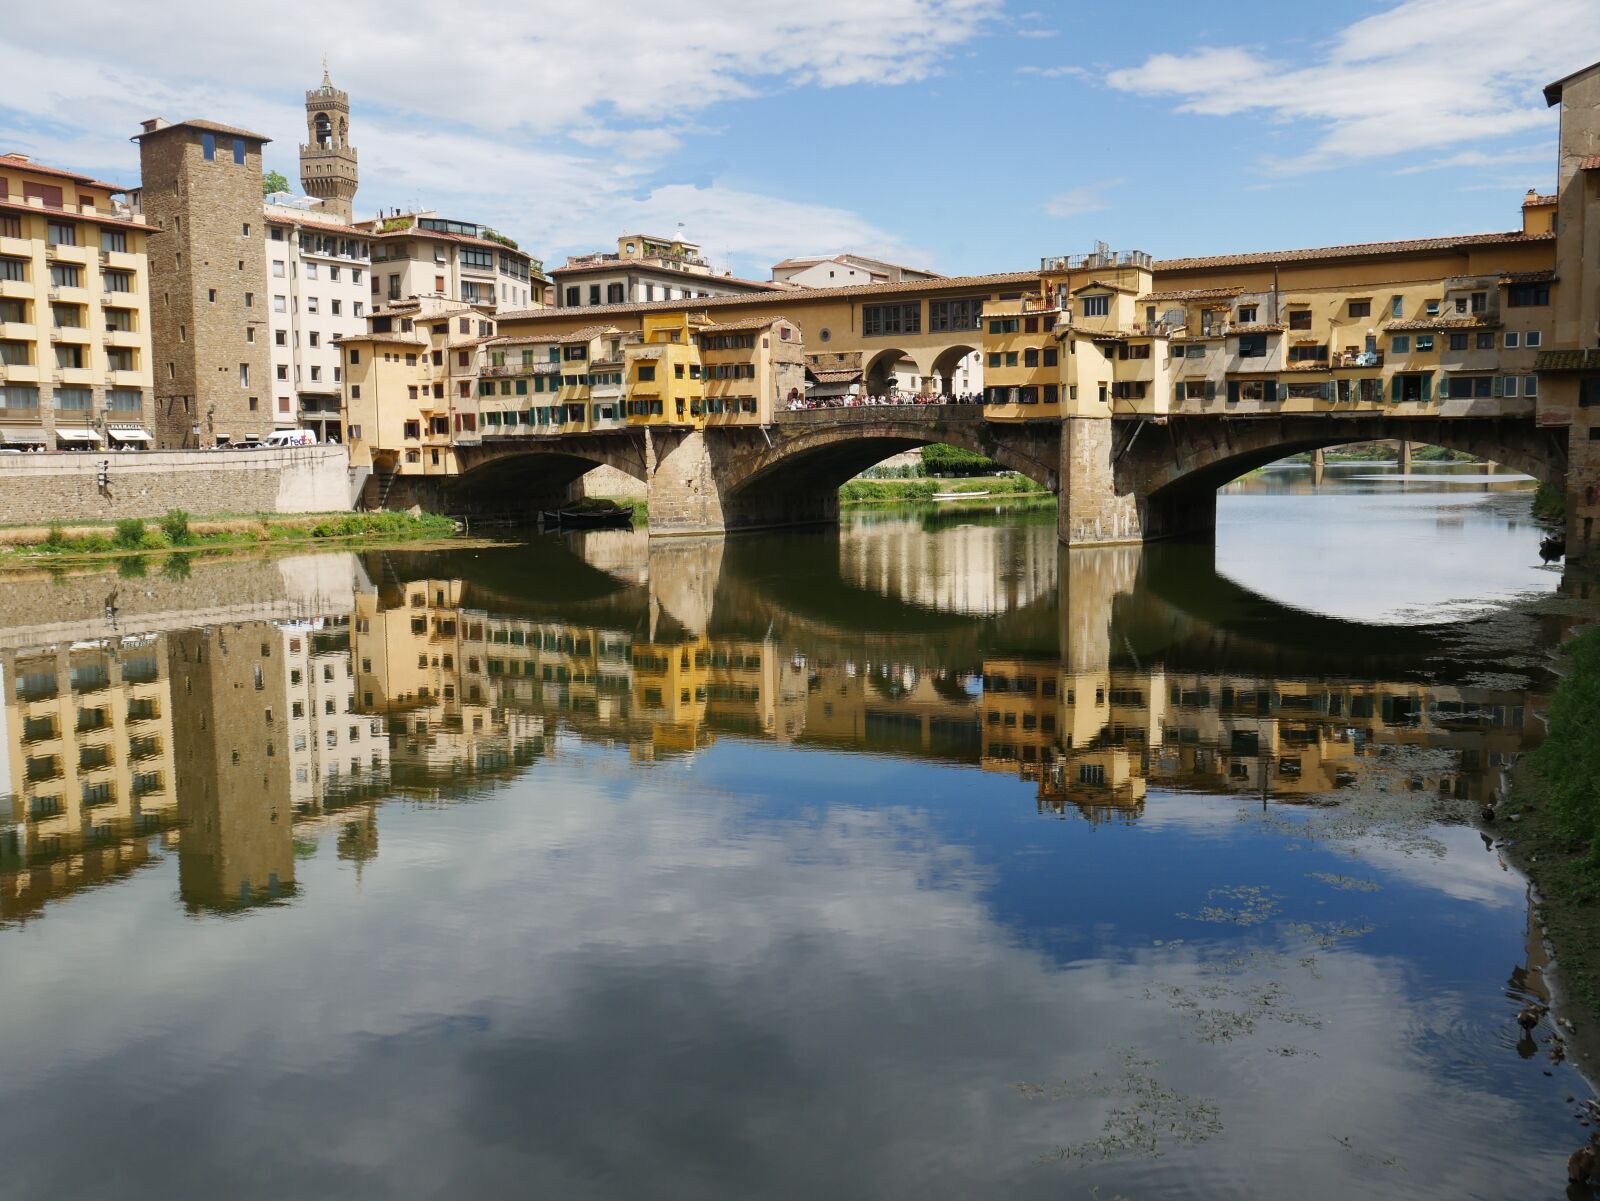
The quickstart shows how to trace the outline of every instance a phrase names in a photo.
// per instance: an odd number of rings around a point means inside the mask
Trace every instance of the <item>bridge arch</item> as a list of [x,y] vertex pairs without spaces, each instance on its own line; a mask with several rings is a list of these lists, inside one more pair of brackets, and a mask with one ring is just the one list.
[[558,438],[497,439],[481,444],[456,447],[460,473],[448,476],[398,476],[383,503],[390,509],[417,503],[448,513],[505,516],[533,516],[542,508],[554,507],[569,497],[572,484],[593,469],[606,465],[642,482],[649,481],[641,441],[622,432]]
[[[867,394],[885,394],[897,389],[905,391],[915,391],[911,379],[918,371],[916,359],[913,354],[897,347],[888,347],[873,353],[864,363],[862,379],[863,391]],[[905,372],[904,363],[911,363],[910,372]]]
[[968,356],[980,353],[977,345],[956,344],[945,348],[934,358],[931,371],[939,393],[952,396],[964,391],[978,392],[981,386],[981,369],[975,378],[969,378],[962,388],[958,375],[961,366]]
[[1545,483],[1566,487],[1566,441],[1526,420],[1502,418],[1342,418],[1308,415],[1278,418],[1243,419],[1222,423],[1174,418],[1154,431],[1131,424],[1119,437],[1120,447],[1114,467],[1117,492],[1138,498],[1145,538],[1200,532],[1215,527],[1216,490],[1248,472],[1294,454],[1352,443],[1400,439],[1462,451],[1512,468]]

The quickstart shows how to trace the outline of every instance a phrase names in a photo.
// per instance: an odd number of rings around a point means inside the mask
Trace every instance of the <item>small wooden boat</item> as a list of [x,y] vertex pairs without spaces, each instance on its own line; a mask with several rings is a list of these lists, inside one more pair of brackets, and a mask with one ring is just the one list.
[[569,529],[630,528],[632,524],[632,510],[607,502],[585,502],[580,504],[541,512],[541,523],[547,527]]
[[935,493],[931,499],[937,501],[960,500],[985,498],[991,495],[990,491],[965,492]]
[[1543,562],[1549,563],[1564,557],[1566,552],[1565,539],[1563,535],[1551,534],[1541,540],[1540,549],[1540,555]]

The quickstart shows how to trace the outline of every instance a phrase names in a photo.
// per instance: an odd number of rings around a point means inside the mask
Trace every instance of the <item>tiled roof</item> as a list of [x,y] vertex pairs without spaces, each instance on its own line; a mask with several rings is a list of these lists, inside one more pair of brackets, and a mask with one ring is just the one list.
[[1320,360],[1302,360],[1286,363],[1280,370],[1284,372],[1325,372],[1329,370],[1329,362],[1325,359]]
[[170,123],[154,130],[140,132],[134,135],[132,141],[179,128],[189,128],[236,137],[242,137],[264,143],[272,141],[266,135],[240,128],[200,119],[192,119]]
[[1499,328],[1501,322],[1479,315],[1466,317],[1443,317],[1421,318],[1389,322],[1382,328],[1386,332],[1492,329]]
[[69,179],[88,186],[105,189],[118,193],[126,192],[128,189],[116,184],[98,180],[86,175],[60,168],[52,167],[27,159],[20,158],[13,154],[0,155],[0,171],[13,170]]
[[125,218],[99,213],[85,213],[75,209],[33,205],[18,201],[0,200],[0,209],[22,213],[43,214],[52,219],[75,220],[106,226],[137,230],[152,235],[163,232],[159,227],[140,223]]
[[1242,294],[1244,289],[1237,287],[1216,287],[1149,293],[1138,298],[1139,303],[1152,303],[1234,298]]
[[1600,349],[1544,350],[1536,358],[1535,369],[1540,372],[1589,371],[1600,370]]
[[[825,289],[788,289],[783,294],[799,300],[868,297],[954,291],[969,288],[1000,287],[1031,284],[1037,286],[1039,275],[1036,270],[927,280],[904,281],[896,284],[867,284]],[[607,314],[658,312],[692,308],[696,310],[774,303],[770,294],[756,296],[733,296],[593,306],[582,306],[584,314]],[[566,316],[572,311],[555,307],[505,312],[499,315],[502,321]]]
[[360,222],[350,227],[356,234],[378,240],[416,237],[426,239],[448,241],[494,249],[527,258],[532,258],[527,252],[512,248],[494,240],[430,229],[424,229],[413,226],[383,232],[375,228],[375,222]]
[[755,317],[702,327],[698,332],[705,334],[764,328],[780,321],[790,324],[795,324],[789,318],[777,315],[769,317]]
[[609,333],[622,333],[616,326],[598,324],[581,328],[569,333],[497,338],[497,341],[508,345],[535,344],[564,344],[589,341],[596,337]]
[[1579,163],[1579,169],[1584,171],[1600,169],[1600,155],[1590,155],[1581,159]]
[[1528,193],[1522,203],[1522,207],[1536,207],[1554,205],[1558,202],[1558,194],[1548,194]]
[[1246,324],[1233,324],[1226,331],[1227,335],[1279,332],[1284,332],[1285,326],[1281,323],[1250,323]]
[[809,370],[816,383],[850,383],[862,379],[862,370],[858,368]]
[[1558,278],[1553,270],[1544,271],[1515,272],[1503,273],[1498,277],[1501,283],[1517,283],[1556,282]]
[[267,222],[335,233],[364,240],[372,238],[370,232],[351,225],[329,222],[317,221],[280,213],[264,212],[264,218]]
[[1234,266],[1271,265],[1276,263],[1411,253],[1491,245],[1539,244],[1554,241],[1555,234],[1525,234],[1519,231],[1427,238],[1293,250],[1257,252],[1228,255],[1159,260],[1152,265],[1155,273]]

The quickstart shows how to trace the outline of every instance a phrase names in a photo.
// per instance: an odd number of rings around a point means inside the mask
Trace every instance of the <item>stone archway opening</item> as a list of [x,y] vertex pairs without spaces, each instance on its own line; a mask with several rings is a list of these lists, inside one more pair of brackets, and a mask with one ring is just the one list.
[[938,392],[944,396],[956,398],[981,395],[983,387],[982,354],[977,347],[966,345],[957,345],[946,348],[938,355],[933,364],[933,376]]
[[886,395],[896,392],[916,394],[921,384],[921,378],[912,355],[898,348],[886,348],[875,353],[867,363],[863,373],[863,392],[868,395]]

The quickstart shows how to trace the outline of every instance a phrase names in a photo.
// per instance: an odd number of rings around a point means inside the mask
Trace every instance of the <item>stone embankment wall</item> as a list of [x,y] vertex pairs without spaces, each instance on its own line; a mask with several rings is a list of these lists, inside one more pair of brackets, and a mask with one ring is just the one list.
[[[317,446],[269,450],[128,452],[0,455],[0,524],[42,524],[158,517],[172,509],[183,509],[196,516],[235,513],[298,513],[339,511],[352,507],[347,452],[343,446]],[[108,483],[102,488],[97,479],[101,463],[108,463]]]

